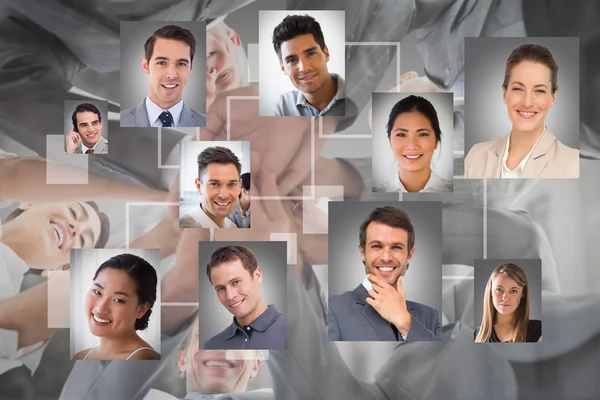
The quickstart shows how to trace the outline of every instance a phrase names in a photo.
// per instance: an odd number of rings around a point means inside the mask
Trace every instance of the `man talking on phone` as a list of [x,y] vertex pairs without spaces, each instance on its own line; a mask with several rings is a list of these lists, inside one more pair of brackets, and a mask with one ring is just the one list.
[[108,141],[101,136],[102,126],[102,120],[100,112],[97,107],[92,104],[86,103],[78,105],[73,112],[72,117],[73,128],[70,133],[66,135],[66,154],[108,154]]

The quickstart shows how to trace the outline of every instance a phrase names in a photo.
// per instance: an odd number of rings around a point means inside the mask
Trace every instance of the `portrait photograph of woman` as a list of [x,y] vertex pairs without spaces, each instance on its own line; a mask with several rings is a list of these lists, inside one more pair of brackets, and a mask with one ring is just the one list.
[[[536,282],[540,276],[539,260],[525,260],[520,264],[527,265],[526,269],[530,270],[530,276],[534,279],[529,280],[525,270],[515,263],[501,263],[494,268],[485,285],[485,289],[481,291],[482,282],[486,268],[481,265],[475,267],[475,300],[476,324],[480,323],[474,332],[474,342],[542,342],[542,321],[533,317],[535,315],[541,315],[541,282]],[[532,310],[532,299],[537,300]],[[485,263],[489,264],[489,260],[477,260]],[[481,308],[476,305],[482,305],[482,313]]]
[[373,93],[372,158],[373,192],[453,192],[453,98],[451,93],[423,93],[419,94],[401,93]]
[[119,249],[113,250],[73,252],[71,260],[71,353],[73,358],[77,360],[160,360],[160,315],[158,291],[158,276],[154,265],[158,265],[160,258],[158,250]]
[[[552,44],[553,50],[541,44],[527,43],[519,45],[506,52],[507,42],[500,40],[489,41],[484,49],[481,39],[478,43],[470,40],[467,45],[465,75],[465,100],[467,110],[465,132],[465,178],[579,178],[578,126],[579,114],[578,103],[577,54],[576,45],[570,44],[576,49],[573,58],[565,40]],[[501,53],[508,56],[503,62],[499,58]],[[499,67],[503,63],[502,77]],[[494,56],[487,57],[494,50]]]

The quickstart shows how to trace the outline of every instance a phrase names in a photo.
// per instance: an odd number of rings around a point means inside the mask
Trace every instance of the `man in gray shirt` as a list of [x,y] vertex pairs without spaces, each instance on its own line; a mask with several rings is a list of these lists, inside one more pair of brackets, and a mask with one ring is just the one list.
[[325,44],[324,37],[319,23],[311,16],[288,15],[274,30],[272,41],[280,62],[281,69],[297,90],[291,91],[282,95],[277,103],[275,112],[275,116],[345,116],[345,87],[343,78],[334,73],[328,73],[327,64],[330,58],[329,50]]
[[209,280],[214,288],[221,303],[234,316],[232,324],[224,330],[204,343],[204,349],[258,349],[281,350],[287,347],[286,333],[287,321],[287,316],[280,313],[273,304],[267,306],[261,297],[260,286],[262,279],[262,271],[259,266],[256,258],[250,249],[242,246],[226,246],[218,249],[213,253],[206,269]]

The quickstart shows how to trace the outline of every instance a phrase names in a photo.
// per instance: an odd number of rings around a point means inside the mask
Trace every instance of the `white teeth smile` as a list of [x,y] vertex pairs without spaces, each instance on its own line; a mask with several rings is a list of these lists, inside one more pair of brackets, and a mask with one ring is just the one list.
[[174,84],[170,85],[163,84],[164,87],[171,89],[176,87],[177,85]]
[[50,223],[51,227],[55,230],[56,234],[56,238],[58,245],[59,248],[63,245],[64,241],[64,236],[62,231],[57,224],[53,223]]
[[394,267],[377,267],[377,269],[383,272],[390,272],[394,270],[396,268]]
[[417,155],[413,156],[405,155],[406,158],[411,159],[417,159],[421,157],[423,155]]
[[216,204],[222,206],[226,206],[230,204],[229,202],[223,203],[217,202],[215,201]]
[[531,117],[535,115],[537,113],[533,112],[526,112],[520,111],[518,112],[521,116],[526,117]]
[[240,301],[229,306],[232,308],[239,306],[243,301],[243,300]]
[[232,365],[226,362],[220,361],[207,361],[204,363],[206,366],[213,367],[217,367],[232,368]]
[[107,320],[98,318],[96,315],[92,314],[95,321],[100,323],[107,324],[112,322],[111,320]]

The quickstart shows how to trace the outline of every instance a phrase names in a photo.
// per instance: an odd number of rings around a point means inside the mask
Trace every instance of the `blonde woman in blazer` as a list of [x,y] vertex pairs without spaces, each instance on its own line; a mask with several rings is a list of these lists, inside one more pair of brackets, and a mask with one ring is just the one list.
[[465,159],[465,178],[579,178],[579,151],[561,144],[544,123],[546,115],[556,100],[558,67],[549,50],[541,45],[526,44],[514,49],[507,61],[503,87],[503,99],[513,126],[511,131],[506,137],[474,145]]

